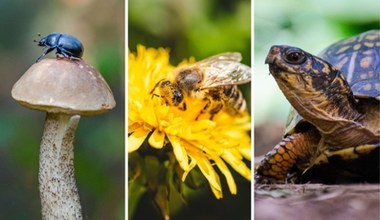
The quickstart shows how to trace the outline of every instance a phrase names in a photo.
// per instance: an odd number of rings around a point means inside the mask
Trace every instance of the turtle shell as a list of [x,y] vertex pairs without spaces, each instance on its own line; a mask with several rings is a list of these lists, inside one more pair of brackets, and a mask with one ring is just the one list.
[[[337,68],[342,72],[354,95],[358,99],[365,99],[370,98],[380,100],[380,30],[372,30],[335,43],[329,46],[317,55]],[[303,119],[294,108],[291,108],[286,125],[285,136],[294,133],[297,127],[302,127]]]

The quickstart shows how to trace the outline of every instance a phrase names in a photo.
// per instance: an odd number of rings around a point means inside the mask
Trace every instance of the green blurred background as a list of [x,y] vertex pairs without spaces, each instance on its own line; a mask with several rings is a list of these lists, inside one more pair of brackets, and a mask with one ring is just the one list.
[[278,1],[274,0],[255,0],[254,11],[254,81],[253,92],[254,96],[255,154],[258,156],[265,153],[280,141],[290,106],[275,82],[273,78],[269,73],[268,66],[263,63],[271,45],[280,44],[286,44],[299,47],[313,54],[317,54],[330,44],[350,36],[372,29],[379,29],[380,21],[380,0],[363,0],[359,1],[355,0],[321,0],[317,1],[311,0],[305,0],[301,1],[295,0]]
[[[47,35],[52,32],[59,32],[72,34],[81,40],[85,49],[83,59],[99,70],[110,86],[114,94],[117,104],[115,108],[109,112],[95,117],[82,117],[77,130],[75,145],[75,164],[77,181],[83,212],[85,219],[124,219],[124,144],[124,60],[124,0],[103,1],[99,0],[59,0],[53,1],[1,0],[0,5],[0,26],[2,30],[0,37],[0,189],[0,219],[41,219],[38,185],[38,165],[39,143],[42,135],[45,113],[24,108],[14,101],[11,97],[11,90],[12,86],[43,52],[42,48],[36,46],[34,39],[38,40],[37,34]],[[47,56],[54,57],[54,52]]]
[[[128,0],[128,46],[131,51],[135,51],[138,44],[156,48],[163,47],[170,49],[171,64],[176,65],[182,60],[192,56],[199,60],[218,53],[230,51],[236,51],[242,53],[243,63],[250,65],[251,57],[251,0],[212,0],[208,1],[200,0]],[[224,198],[220,200],[215,199],[208,185],[198,192],[191,193],[185,206],[183,201],[174,201],[175,205],[171,207],[171,219],[221,219],[250,219],[251,201],[250,182],[241,177],[234,172],[234,176],[237,183],[238,191],[237,196],[231,196],[226,185],[223,185],[224,193]],[[148,197],[144,195],[135,212],[134,220],[155,219],[161,219],[159,211],[154,206]],[[250,84],[241,87],[250,106]]]

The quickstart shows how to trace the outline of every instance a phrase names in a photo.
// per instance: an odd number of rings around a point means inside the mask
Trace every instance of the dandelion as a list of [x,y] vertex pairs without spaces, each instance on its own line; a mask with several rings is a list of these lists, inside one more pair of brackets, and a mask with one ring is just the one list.
[[[186,103],[186,110],[181,109],[177,106],[166,105],[159,96],[150,93],[161,79],[171,79],[175,67],[169,64],[169,51],[163,48],[157,49],[149,48],[139,45],[136,53],[129,53],[128,86],[128,153],[139,151],[145,144],[151,149],[164,150],[172,152],[182,171],[180,179],[183,183],[196,165],[207,180],[214,195],[218,199],[223,197],[220,177],[220,173],[225,177],[229,190],[233,194],[237,194],[237,188],[229,167],[233,169],[248,180],[251,180],[251,172],[245,161],[251,160],[250,129],[250,115],[246,113],[239,117],[233,116],[222,110],[213,117],[198,117],[205,105],[205,100],[187,98]],[[183,61],[179,66],[185,65],[195,61],[190,59],[190,61]]]

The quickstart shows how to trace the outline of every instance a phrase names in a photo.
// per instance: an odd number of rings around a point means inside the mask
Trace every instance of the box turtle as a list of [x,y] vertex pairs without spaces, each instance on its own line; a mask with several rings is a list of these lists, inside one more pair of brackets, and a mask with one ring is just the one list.
[[380,30],[372,30],[330,45],[317,56],[311,54],[295,47],[280,45],[272,46],[265,61],[269,65],[269,69],[281,90],[294,109],[290,113],[287,124],[284,138],[269,152],[265,156],[256,169],[255,179],[257,183],[283,182],[290,180],[297,182],[305,182],[309,181],[327,183],[355,182],[359,181],[372,182],[379,182],[380,116]]

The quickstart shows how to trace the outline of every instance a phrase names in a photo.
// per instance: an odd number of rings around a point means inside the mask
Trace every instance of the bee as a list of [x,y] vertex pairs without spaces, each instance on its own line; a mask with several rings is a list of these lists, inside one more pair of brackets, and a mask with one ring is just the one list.
[[215,55],[199,61],[193,64],[178,68],[174,71],[173,80],[162,79],[155,85],[150,94],[152,94],[158,89],[161,95],[153,94],[161,97],[165,104],[172,106],[176,106],[185,111],[186,107],[185,101],[187,97],[203,99],[207,102],[200,113],[209,113],[211,118],[221,110],[225,108],[229,114],[242,114],[246,109],[246,102],[242,94],[237,85],[250,82],[251,78],[251,70],[249,66],[240,63],[242,58],[240,53],[234,52],[228,52]]

